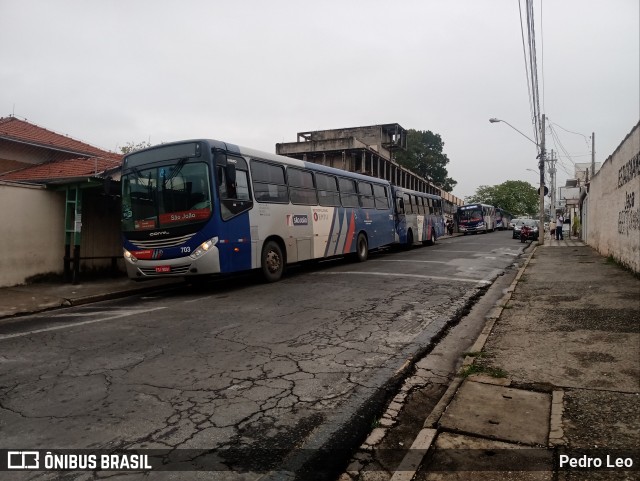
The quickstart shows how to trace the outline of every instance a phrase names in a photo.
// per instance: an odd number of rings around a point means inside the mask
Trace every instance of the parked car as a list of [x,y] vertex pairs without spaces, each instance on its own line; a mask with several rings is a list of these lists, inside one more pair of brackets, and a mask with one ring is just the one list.
[[509,230],[513,230],[515,226],[516,225],[524,219],[518,218],[514,218],[509,222],[508,227]]
[[533,240],[538,240],[539,236],[539,228],[538,221],[533,219],[518,219],[519,222],[514,226],[513,235],[513,239],[520,239],[521,230],[523,225],[525,225],[531,228],[531,235]]

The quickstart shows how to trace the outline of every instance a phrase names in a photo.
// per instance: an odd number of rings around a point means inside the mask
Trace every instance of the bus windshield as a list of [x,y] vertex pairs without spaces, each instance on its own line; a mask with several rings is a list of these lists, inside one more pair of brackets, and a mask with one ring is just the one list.
[[483,220],[483,213],[481,207],[477,207],[473,208],[459,209],[458,214],[459,222],[477,222]]
[[187,162],[186,157],[158,167],[137,169],[133,167],[131,171],[123,176],[122,222],[124,231],[138,231],[179,226],[206,221],[211,215],[212,209],[209,169],[205,162]]

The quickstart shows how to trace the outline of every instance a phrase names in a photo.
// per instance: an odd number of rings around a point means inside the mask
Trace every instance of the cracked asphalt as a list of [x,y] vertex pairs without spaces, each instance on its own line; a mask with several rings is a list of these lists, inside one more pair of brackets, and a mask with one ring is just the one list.
[[0,326],[0,449],[153,449],[167,465],[147,473],[85,472],[13,472],[7,479],[57,480],[62,479],[309,479],[309,473],[331,475],[343,468],[353,449],[361,443],[385,404],[395,393],[413,364],[433,348],[444,329],[455,323],[516,258],[524,247],[510,238],[510,232],[444,239],[435,246],[376,254],[361,265],[342,260],[295,268],[278,284],[263,284],[250,277],[215,282],[196,288],[187,286],[155,296],[141,296],[28,316],[22,321]]

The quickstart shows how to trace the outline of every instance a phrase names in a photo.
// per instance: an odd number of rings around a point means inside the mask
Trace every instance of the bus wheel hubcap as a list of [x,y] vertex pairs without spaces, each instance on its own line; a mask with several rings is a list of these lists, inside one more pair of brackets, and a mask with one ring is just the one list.
[[270,251],[267,255],[267,266],[270,272],[277,272],[280,266],[280,259],[277,253],[273,251]]

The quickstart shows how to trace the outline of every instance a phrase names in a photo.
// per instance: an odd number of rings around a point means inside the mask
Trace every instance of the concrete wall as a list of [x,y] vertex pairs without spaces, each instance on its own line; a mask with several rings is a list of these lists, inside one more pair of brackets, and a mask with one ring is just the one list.
[[64,242],[64,218],[65,194],[51,191],[39,186],[28,186],[14,183],[0,182],[0,223],[1,227],[0,232],[0,287],[24,283],[28,277],[51,272],[61,274],[63,270]]
[[591,181],[583,212],[586,221],[583,225],[585,242],[606,256],[611,256],[637,273],[640,273],[640,123],[638,123],[616,150],[603,164]]

